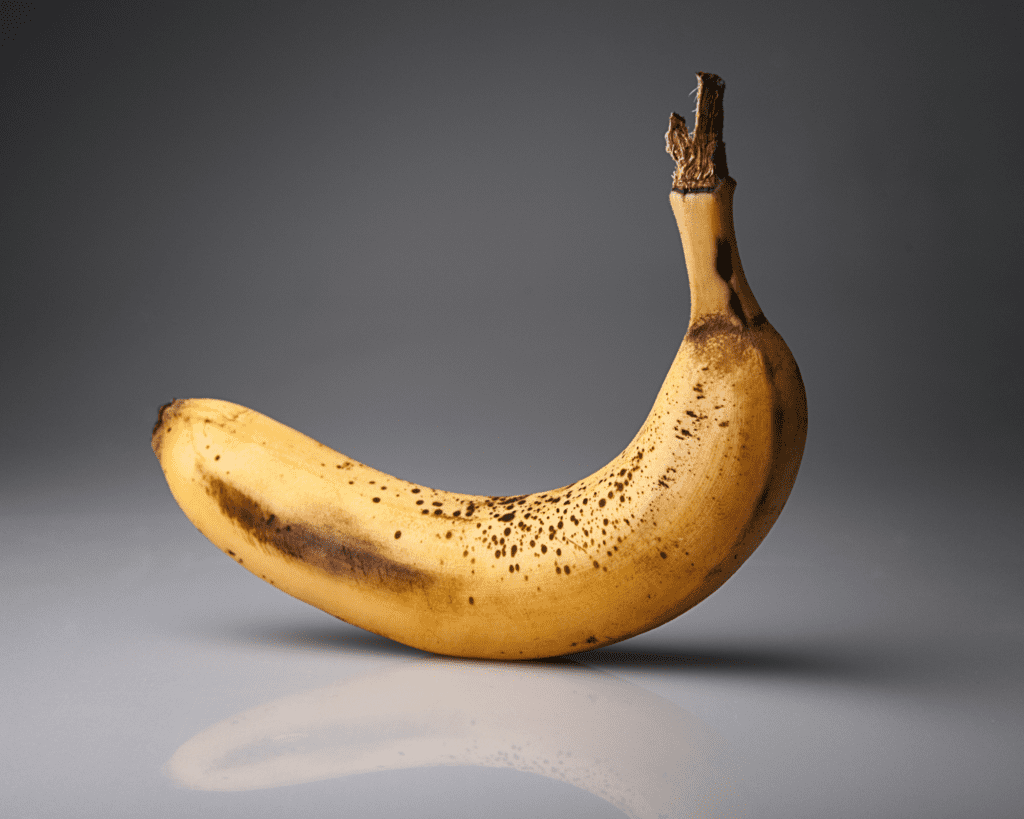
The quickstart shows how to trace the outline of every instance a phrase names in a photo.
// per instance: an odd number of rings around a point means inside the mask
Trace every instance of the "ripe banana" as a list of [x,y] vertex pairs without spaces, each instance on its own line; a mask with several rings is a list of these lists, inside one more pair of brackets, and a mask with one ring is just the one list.
[[512,769],[563,782],[594,794],[633,818],[735,816],[745,807],[744,794],[724,739],[683,708],[621,678],[568,661],[509,665],[476,663],[437,657],[394,663],[390,667],[266,703],[222,720],[187,740],[165,764],[164,774],[181,786],[196,790],[241,791],[290,786],[363,774],[433,766],[465,766]]
[[161,407],[151,441],[175,500],[204,535],[248,570],[284,591],[350,623],[416,648],[444,655],[504,659],[544,658],[599,647],[639,634],[671,620],[713,593],[752,553],[778,517],[794,483],[806,436],[806,399],[798,368],[785,342],[765,318],[746,281],[736,246],[732,213],[733,179],[728,176],[721,133],[723,83],[714,75],[700,73],[694,134],[675,113],[665,141],[677,164],[670,199],[682,241],[690,285],[691,307],[688,329],[648,418],[627,448],[603,468],[569,486],[529,495],[488,497],[437,490],[404,481],[357,462],[251,409],[214,399],[177,400]]

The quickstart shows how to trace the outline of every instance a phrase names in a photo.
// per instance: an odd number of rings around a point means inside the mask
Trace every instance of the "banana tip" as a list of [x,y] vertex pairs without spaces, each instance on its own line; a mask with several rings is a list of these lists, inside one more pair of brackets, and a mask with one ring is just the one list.
[[163,437],[165,420],[169,420],[169,410],[175,405],[179,403],[179,399],[172,399],[171,401],[160,406],[158,410],[158,416],[153,428],[151,438],[151,446],[155,454],[159,459],[160,453],[160,449]]

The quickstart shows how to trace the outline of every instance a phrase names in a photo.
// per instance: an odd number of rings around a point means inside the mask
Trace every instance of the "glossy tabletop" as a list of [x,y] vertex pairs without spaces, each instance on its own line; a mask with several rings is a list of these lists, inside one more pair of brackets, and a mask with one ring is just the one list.
[[[867,498],[855,509],[797,497],[764,545],[722,589],[695,609],[659,629],[610,647],[557,660],[514,664],[434,658],[342,623],[263,584],[216,550],[176,511],[0,517],[0,537],[9,549],[2,594],[4,733],[0,762],[7,780],[4,816],[275,816],[284,811],[367,817],[533,816],[978,817],[1015,817],[1024,796],[1018,771],[1024,754],[1022,562],[1014,552],[1007,510],[980,509],[959,523],[935,504],[920,503],[902,518],[872,521]],[[955,564],[946,559],[955,545],[980,543],[1003,558],[984,565]]]

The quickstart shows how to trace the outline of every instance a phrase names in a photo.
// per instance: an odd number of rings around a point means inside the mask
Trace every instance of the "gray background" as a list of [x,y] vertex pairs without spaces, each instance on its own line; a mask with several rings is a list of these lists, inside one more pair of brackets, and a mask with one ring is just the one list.
[[[5,765],[18,774],[17,815],[104,815],[127,804],[175,814],[252,815],[285,796],[213,796],[173,789],[158,770],[182,742],[219,719],[405,651],[359,634],[235,571],[176,510],[147,442],[158,406],[174,397],[219,397],[254,407],[370,465],[410,480],[459,491],[506,495],[566,485],[617,455],[641,424],[686,328],[686,270],[667,199],[672,166],[662,142],[671,110],[691,118],[695,70],[716,72],[727,82],[725,127],[741,257],[754,293],[799,360],[809,395],[810,431],[801,475],[782,519],[746,567],[707,603],[652,634],[577,658],[671,699],[731,742],[739,779],[756,816],[1012,816],[1024,797],[1013,775],[1024,757],[1019,713],[1024,620],[1020,591],[1022,359],[1015,312],[1021,295],[1019,10],[1011,4],[645,2],[427,3],[3,3],[0,88],[0,385],[0,541],[6,642]],[[577,790],[467,767],[458,774],[408,773],[284,789],[290,801],[353,800],[352,815],[455,815],[461,810],[506,815],[599,815]]]

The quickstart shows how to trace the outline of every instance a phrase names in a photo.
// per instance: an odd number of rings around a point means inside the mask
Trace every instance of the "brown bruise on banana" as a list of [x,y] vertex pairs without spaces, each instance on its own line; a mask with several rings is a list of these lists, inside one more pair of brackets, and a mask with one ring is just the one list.
[[[396,562],[383,555],[374,543],[354,537],[316,530],[302,523],[280,519],[236,487],[215,476],[205,476],[206,492],[212,497],[222,512],[256,541],[274,549],[289,558],[298,560],[332,575],[403,589],[428,586],[435,580],[427,572]],[[242,562],[230,549],[226,552]]]

